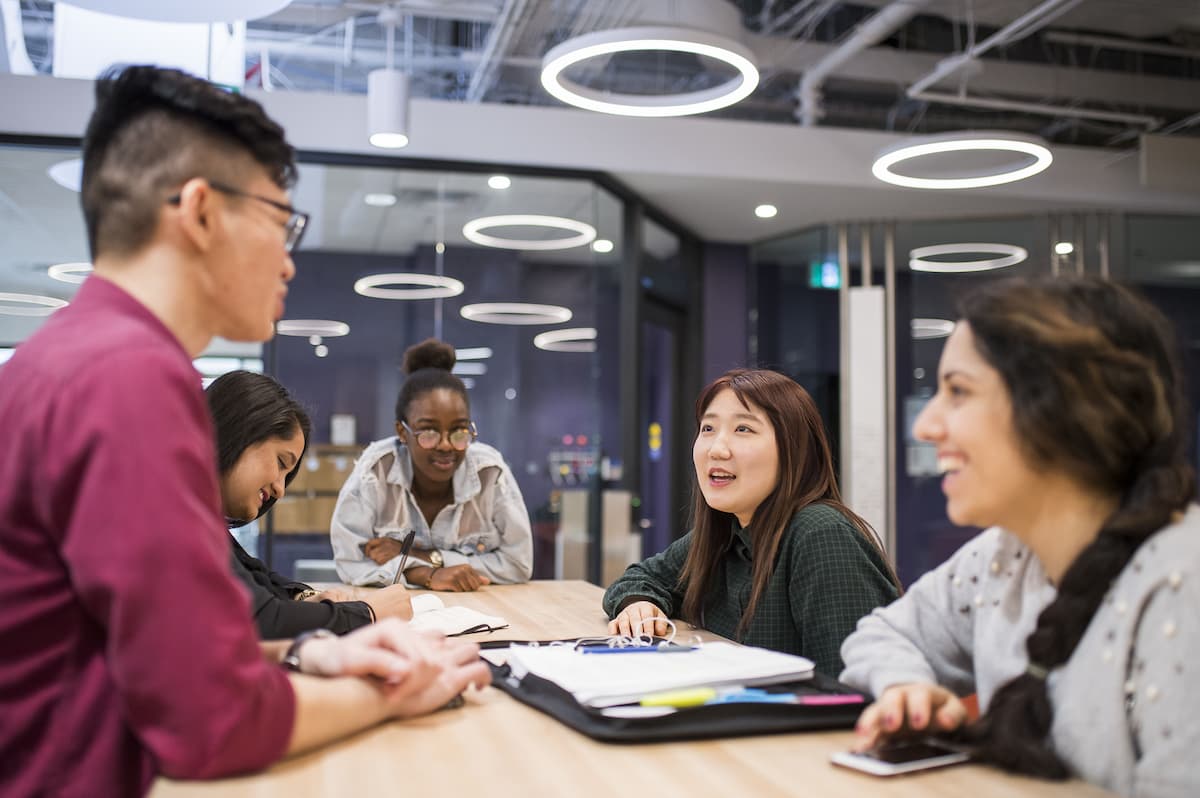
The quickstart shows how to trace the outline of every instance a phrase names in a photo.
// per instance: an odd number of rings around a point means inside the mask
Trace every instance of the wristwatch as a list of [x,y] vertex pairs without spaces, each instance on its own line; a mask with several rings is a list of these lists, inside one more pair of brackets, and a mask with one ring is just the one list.
[[297,672],[301,672],[300,651],[303,644],[314,638],[332,638],[336,636],[331,630],[323,628],[302,632],[293,641],[281,661],[282,666],[286,669]]
[[434,573],[444,565],[444,559],[440,551],[436,549],[431,549],[427,558],[432,566],[425,586],[427,589],[432,583]]
[[293,601],[305,601],[319,594],[318,590],[312,587],[308,587],[293,595]]

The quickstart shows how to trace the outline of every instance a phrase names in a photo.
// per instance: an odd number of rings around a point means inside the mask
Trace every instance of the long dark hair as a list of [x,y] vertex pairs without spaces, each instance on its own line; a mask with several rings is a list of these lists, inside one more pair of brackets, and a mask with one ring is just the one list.
[[[772,575],[781,540],[793,515],[812,503],[823,503],[839,511],[876,548],[885,564],[889,562],[874,531],[867,522],[843,504],[836,479],[831,452],[818,409],[806,390],[787,376],[768,370],[734,369],[712,382],[700,393],[695,406],[697,431],[706,410],[720,392],[729,388],[748,410],[752,404],[765,414],[774,430],[779,462],[779,482],[756,509],[751,521],[753,556],[751,596],[737,628],[740,636],[749,622]],[[719,564],[729,544],[733,515],[709,507],[698,485],[694,483],[692,542],[678,581],[684,592],[682,617],[697,624]],[[889,578],[899,588],[899,582],[888,564]]]
[[[290,437],[299,428],[305,441],[301,456],[285,478],[285,485],[290,484],[298,471],[311,436],[311,421],[305,410],[278,381],[266,375],[240,370],[229,372],[217,378],[207,389],[206,397],[214,425],[219,472],[223,476],[232,469],[247,448],[270,439]],[[275,497],[268,497],[259,514],[259,518],[273,506]]]
[[404,353],[403,369],[407,377],[398,395],[395,410],[397,422],[405,421],[409,404],[419,396],[439,388],[444,388],[460,394],[469,409],[470,404],[465,385],[461,379],[451,373],[456,361],[456,352],[452,345],[434,338],[430,338],[408,348]]
[[1119,497],[1119,506],[1104,523],[1096,539],[1079,554],[1063,575],[1055,600],[1044,609],[1026,643],[1031,668],[1002,687],[993,698],[986,714],[967,733],[981,744],[980,758],[1007,769],[1044,777],[1065,778],[1070,772],[1047,742],[1053,715],[1043,673],[1064,664],[1075,650],[1108,589],[1141,545],[1185,509],[1195,492],[1195,475],[1186,458],[1183,396],[1172,330],[1164,317],[1146,301],[1118,285],[1092,278],[1001,281],[990,284],[964,298],[959,317],[968,324],[980,354],[1001,376],[1011,396],[1014,429],[1028,461],[1066,472],[1081,483]]

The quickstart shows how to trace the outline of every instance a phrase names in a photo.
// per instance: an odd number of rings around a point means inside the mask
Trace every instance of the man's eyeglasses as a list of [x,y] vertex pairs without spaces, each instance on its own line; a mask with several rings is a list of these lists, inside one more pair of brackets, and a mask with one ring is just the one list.
[[[267,204],[289,215],[288,220],[284,223],[285,237],[285,249],[290,253],[299,245],[307,225],[309,214],[297,210],[291,206],[266,197],[244,191],[222,183],[211,180],[207,182],[211,188],[225,194],[253,199]],[[166,199],[169,204],[178,205],[181,201],[181,195],[177,194]]]
[[[399,422],[420,448],[428,450],[436,448],[440,443],[444,434],[441,430],[425,429],[414,431],[405,421]],[[479,436],[474,422],[470,422],[468,426],[455,428],[445,434],[453,448],[458,451],[463,451]]]

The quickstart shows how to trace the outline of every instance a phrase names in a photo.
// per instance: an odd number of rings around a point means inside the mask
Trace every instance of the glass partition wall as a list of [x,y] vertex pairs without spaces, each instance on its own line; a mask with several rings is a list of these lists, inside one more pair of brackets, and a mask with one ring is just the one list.
[[[602,176],[416,162],[312,154],[303,157],[292,203],[311,215],[277,337],[265,346],[216,341],[196,364],[206,381],[237,367],[273,373],[308,407],[314,421],[310,450],[287,496],[265,520],[263,536],[246,529],[238,538],[284,574],[330,580],[328,527],[339,490],[365,444],[394,435],[404,350],[430,336],[454,345],[481,441],[500,449],[515,475],[532,518],[536,577],[600,578],[601,538],[627,536],[640,557],[634,509],[642,491],[639,451],[624,452],[634,439],[624,431],[650,415],[663,427],[674,427],[673,408],[626,386],[638,379],[639,352],[622,351],[623,326],[642,323],[643,297],[662,292],[673,301],[695,283],[688,234],[660,220],[635,197]],[[78,196],[78,149],[0,143],[0,241],[0,364],[54,309],[68,302],[90,267]],[[653,483],[656,504],[675,503],[660,488],[679,479]],[[646,228],[633,252],[625,245],[630,231]],[[660,384],[671,395],[682,390],[674,378]],[[46,299],[8,299],[8,294],[29,294]],[[684,530],[671,530],[662,546]]]
[[890,396],[888,451],[886,528],[878,530],[889,543],[903,581],[908,584],[946,558],[978,530],[956,527],[947,520],[933,448],[912,437],[913,422],[937,387],[937,361],[955,320],[958,297],[984,282],[1017,275],[1091,274],[1120,280],[1136,287],[1168,316],[1179,333],[1192,423],[1193,459],[1200,444],[1200,320],[1200,218],[1178,216],[1139,216],[1104,213],[1057,213],[1048,215],[982,219],[824,225],[757,245],[753,252],[750,362],[787,372],[814,395],[830,430],[835,450],[845,440],[841,434],[845,354],[841,351],[849,320],[837,294],[869,285],[886,286],[890,364],[873,389]]

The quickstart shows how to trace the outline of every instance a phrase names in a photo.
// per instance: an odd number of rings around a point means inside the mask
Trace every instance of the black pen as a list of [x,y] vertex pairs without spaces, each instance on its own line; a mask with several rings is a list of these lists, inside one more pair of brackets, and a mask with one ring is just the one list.
[[392,583],[394,585],[399,583],[404,572],[404,568],[414,541],[416,532],[415,529],[409,531],[402,543],[400,554],[400,562]]

